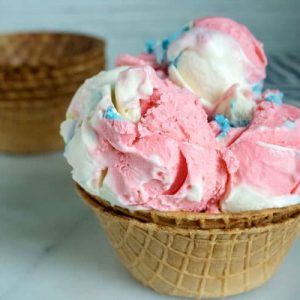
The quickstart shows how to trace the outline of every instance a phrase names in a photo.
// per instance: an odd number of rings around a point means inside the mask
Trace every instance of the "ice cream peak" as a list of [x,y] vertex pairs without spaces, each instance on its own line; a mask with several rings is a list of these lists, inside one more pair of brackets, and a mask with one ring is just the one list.
[[94,109],[98,109],[101,116],[111,119],[126,119],[135,122],[139,120],[141,113],[141,100],[143,101],[147,100],[152,93],[154,89],[159,87],[162,83],[162,82],[156,75],[153,69],[149,66],[128,68],[130,67],[123,66],[107,72],[101,72],[99,75],[87,80],[85,84],[78,90],[68,110],[67,115],[71,118],[82,117],[86,117],[86,113],[91,113]]
[[[224,94],[234,85],[238,85],[241,91],[241,95],[247,93],[252,95],[248,97],[253,101],[254,95],[251,91],[251,87],[261,81],[265,78],[267,61],[261,43],[257,41],[246,27],[230,19],[213,17],[201,19],[194,21],[193,26],[190,30],[184,33],[177,39],[169,45],[166,56],[169,67],[169,76],[175,83],[188,89],[200,97],[203,104],[208,114],[212,115],[217,107],[224,98]],[[246,114],[251,115],[254,102],[246,101],[243,108],[243,97],[238,100],[242,111],[247,111]],[[248,122],[251,119],[247,117]]]
[[[134,209],[181,210],[200,211],[206,209],[217,210],[217,200],[224,191],[224,182],[226,175],[219,164],[214,135],[207,121],[207,116],[198,98],[187,90],[178,87],[168,80],[163,81],[156,76],[154,70],[148,66],[131,68],[125,67],[110,71],[104,72],[86,81],[76,94],[69,109],[66,120],[62,125],[62,133],[66,142],[65,156],[73,169],[73,178],[85,189],[92,194],[109,201],[114,205],[125,206]],[[138,108],[138,114],[127,115],[118,105],[127,108]]]
[[248,83],[254,84],[263,80],[266,76],[266,71],[267,59],[263,49],[263,44],[256,39],[247,27],[231,19],[222,17],[208,17],[206,18],[199,19],[194,22],[195,27],[205,28],[213,30],[219,31],[229,36],[236,41],[239,45],[248,62],[245,67],[246,76]]
[[140,100],[145,101],[153,94],[154,88],[158,88],[160,83],[159,79],[155,76],[153,68],[148,67],[142,68],[130,68],[124,72],[120,73],[115,85],[115,105],[118,112],[129,120],[136,122],[140,119],[141,115],[141,109]]

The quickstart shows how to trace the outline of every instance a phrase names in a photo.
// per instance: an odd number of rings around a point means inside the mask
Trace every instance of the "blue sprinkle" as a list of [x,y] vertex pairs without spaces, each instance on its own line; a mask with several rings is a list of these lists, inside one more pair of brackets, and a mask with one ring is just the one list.
[[271,91],[271,90],[267,92],[266,97],[265,96],[266,101],[271,102],[278,105],[282,105],[283,96],[284,96],[282,92],[276,91]]
[[161,45],[163,50],[167,51],[166,50],[168,49],[170,42],[168,38],[163,40]]
[[231,127],[230,124],[229,120],[224,116],[219,114],[220,115],[215,115],[214,119],[217,123],[219,126],[221,130],[221,133],[218,135],[221,137],[225,137],[228,133]]
[[186,24],[188,25],[183,26],[182,31],[182,33],[189,31],[191,28],[191,24]]
[[147,52],[149,54],[153,54],[155,51],[157,44],[158,43],[154,40],[149,40],[145,42],[145,52]]
[[[161,46],[163,51],[162,62],[166,61],[166,54],[168,47],[169,49],[170,44],[177,40],[183,33],[189,31],[191,27],[190,25],[186,25],[179,30],[171,34],[166,38],[162,41]],[[173,59],[173,64],[175,60],[175,64],[176,63],[176,59],[179,59],[177,58],[176,57],[174,61]]]
[[[170,35],[166,38],[161,41],[151,40],[146,41],[144,48],[145,52],[149,54],[153,54],[156,56],[157,60],[161,62],[161,63],[165,63],[167,59],[167,51],[171,43],[178,39],[183,33],[189,31],[192,25],[193,24],[188,24],[183,27],[178,31]],[[176,59],[178,59],[179,58],[175,58],[172,63],[177,63]]]
[[252,91],[256,97],[259,97],[261,95],[263,87],[263,81],[260,81],[251,86]]
[[168,41],[168,45],[178,39],[183,33],[188,31],[189,29],[190,31],[190,27],[191,26],[187,25],[183,27],[179,30],[169,35],[165,40],[166,41]]
[[180,57],[182,53],[181,53],[178,55],[177,56],[175,59],[171,60],[170,59],[170,64],[174,65],[176,68],[178,66],[178,62]]
[[104,113],[104,118],[111,120],[122,120],[121,116],[119,115],[113,106],[109,106]]

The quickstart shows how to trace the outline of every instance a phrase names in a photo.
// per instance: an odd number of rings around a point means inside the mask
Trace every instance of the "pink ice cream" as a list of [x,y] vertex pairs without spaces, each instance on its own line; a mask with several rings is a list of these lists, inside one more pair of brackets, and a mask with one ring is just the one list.
[[120,54],[116,59],[115,64],[117,67],[124,66],[133,66],[131,67],[138,66],[150,66],[155,69],[155,68],[159,68],[159,65],[156,59],[155,55],[151,54],[143,53],[135,57],[135,56],[127,54]]
[[[219,197],[224,193],[226,173],[219,161],[219,154],[216,148],[216,141],[207,120],[207,116],[198,98],[187,90],[178,87],[169,81],[160,80],[150,66],[122,69],[111,84],[117,87],[123,91],[128,89],[128,76],[135,83],[143,75],[143,83],[139,85],[139,89],[151,91],[139,98],[140,112],[140,118],[134,122],[119,114],[114,105],[114,113],[117,117],[111,115],[107,118],[107,109],[113,106],[115,102],[123,102],[117,99],[101,107],[101,103],[107,101],[108,94],[105,99],[98,98],[99,103],[95,103],[89,108],[94,110],[89,112],[88,104],[95,95],[93,89],[97,82],[101,83],[101,77],[109,76],[104,72],[84,84],[74,98],[69,110],[69,119],[74,119],[76,129],[70,135],[68,121],[63,124],[62,131],[67,143],[65,155],[74,170],[73,175],[75,180],[91,193],[112,202],[116,205],[130,207],[134,209],[150,209],[174,211],[182,210],[187,211],[200,211],[204,210],[217,211]],[[83,106],[87,107],[87,117],[83,116],[83,120],[79,117]],[[88,167],[83,168],[83,156],[88,157],[87,161]],[[74,156],[74,153],[83,147],[82,152]],[[120,92],[121,97],[125,94]],[[126,86],[121,85],[126,82]]]
[[222,32],[232,37],[240,46],[244,54],[247,58],[249,62],[247,65],[247,77],[250,83],[254,83],[258,82],[262,80],[266,77],[266,71],[267,59],[264,52],[262,43],[258,41],[248,29],[247,27],[243,25],[228,18],[216,17],[206,17],[208,18],[199,19],[193,22],[195,27],[204,28]]
[[[210,118],[216,113],[221,113],[227,116],[233,125],[237,125],[234,120],[236,117],[229,113],[229,102],[234,99],[239,102],[238,109],[238,114],[242,114],[247,121],[251,121],[256,96],[252,91],[252,87],[258,84],[265,78],[267,61],[262,44],[256,40],[249,30],[245,26],[230,19],[217,17],[208,17],[210,18],[199,19],[193,22],[191,28],[180,35],[174,40],[169,42],[166,52],[169,76],[175,83],[190,90],[200,97],[200,98]],[[240,99],[236,97],[229,99],[225,97],[234,86]]]
[[[262,91],[262,82],[265,77],[267,60],[262,46],[245,26],[226,18],[211,17],[197,20],[161,43],[150,44],[149,53],[135,57],[127,54],[119,56],[116,63],[119,68],[100,73],[85,82],[74,96],[67,113],[67,118],[60,128],[66,144],[65,155],[72,168],[73,179],[91,194],[108,201],[113,205],[122,206],[132,210],[189,211],[236,212],[286,206],[300,203],[300,109],[282,103],[282,93],[277,90]],[[156,57],[156,45],[161,45],[163,52],[162,63]]]
[[[257,40],[245,26],[228,18],[216,17],[208,17],[202,19],[198,19],[161,41],[150,41],[146,44],[146,48],[149,53],[144,53],[136,57],[126,54],[121,54],[116,61],[116,66],[135,66],[150,65],[157,71],[160,77],[164,78],[168,75],[174,83],[191,91],[199,97],[210,119],[216,114],[224,114],[234,126],[241,126],[236,119],[243,119],[248,123],[252,119],[255,103],[260,94],[260,88],[266,75],[267,59],[264,52],[262,43]],[[233,100],[238,103],[234,112],[230,111],[230,104]],[[233,97],[227,97],[231,93]]]
[[252,121],[248,129],[238,133],[234,139],[229,139],[223,149],[223,158],[225,159],[230,176],[230,186],[228,191],[222,204],[223,210],[233,211],[248,210],[255,210],[270,207],[280,207],[295,204],[300,202],[300,110],[295,107],[287,105],[279,105],[266,101],[262,101],[257,107]]

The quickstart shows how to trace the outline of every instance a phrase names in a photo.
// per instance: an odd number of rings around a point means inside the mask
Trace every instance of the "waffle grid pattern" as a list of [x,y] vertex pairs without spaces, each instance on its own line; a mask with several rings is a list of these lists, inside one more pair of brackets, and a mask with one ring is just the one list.
[[199,229],[229,229],[240,228],[238,229],[257,227],[280,223],[290,218],[296,218],[300,216],[300,204],[283,208],[267,209],[258,211],[238,213],[230,213],[214,214],[204,213],[182,212],[174,212],[146,211],[130,211],[124,208],[115,206],[113,207],[107,202],[97,197],[93,197],[88,194],[76,183],[77,192],[93,207],[97,207],[101,206],[108,210],[112,210],[116,213],[120,215],[131,217],[142,222],[154,223],[158,225],[182,228]]
[[215,230],[194,230],[163,227],[152,223],[144,223],[109,212],[99,208],[95,210],[114,248],[125,266],[136,279],[160,293],[189,297],[221,297],[244,292],[259,286],[269,279],[284,257],[299,232],[299,221],[295,219],[288,220],[281,224],[271,224],[262,228],[256,228],[240,230],[236,229],[227,231]]
[[[209,222],[204,224],[212,226],[208,228],[201,228],[199,223],[198,228],[194,228],[194,224],[190,227],[179,226],[180,222],[163,225],[153,222],[159,218],[148,221],[142,221],[102,202],[87,193],[77,185],[77,189],[83,199],[92,207],[99,219],[113,247],[120,258],[123,264],[136,279],[159,293],[186,297],[207,298],[223,297],[240,293],[256,288],[266,282],[276,270],[284,258],[293,242],[300,233],[300,222],[299,207],[283,208],[279,210],[264,210],[255,214],[256,226],[251,222],[235,222],[239,215],[243,220],[248,216],[250,220],[253,213],[237,214],[223,214],[213,215],[199,213],[192,216],[195,220],[209,218]],[[221,224],[219,220],[223,218],[229,221],[228,228],[221,227],[216,229]],[[186,219],[190,213],[176,215]],[[247,223],[252,224],[250,228],[244,227]],[[234,220],[234,226],[230,225],[230,220]],[[274,214],[282,216],[274,219]],[[214,219],[217,224],[212,224]]]

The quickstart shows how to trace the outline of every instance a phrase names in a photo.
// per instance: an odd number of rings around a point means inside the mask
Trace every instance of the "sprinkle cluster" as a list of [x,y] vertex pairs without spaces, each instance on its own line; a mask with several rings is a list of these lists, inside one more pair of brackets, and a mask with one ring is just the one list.
[[222,138],[225,137],[227,135],[231,127],[229,121],[224,115],[218,114],[216,115],[215,115],[214,119],[217,123],[219,126],[221,130],[220,134],[217,136]]
[[[150,40],[146,41],[145,45],[145,49],[146,53],[151,54],[155,54],[156,56],[157,57],[161,56],[161,60],[160,58],[161,63],[163,63],[167,62],[167,51],[171,43],[178,39],[182,34],[188,31],[192,28],[193,24],[191,23],[184,26],[179,30],[171,34],[164,39],[160,41],[158,40]],[[169,63],[175,63],[176,65],[176,61],[172,62]]]

